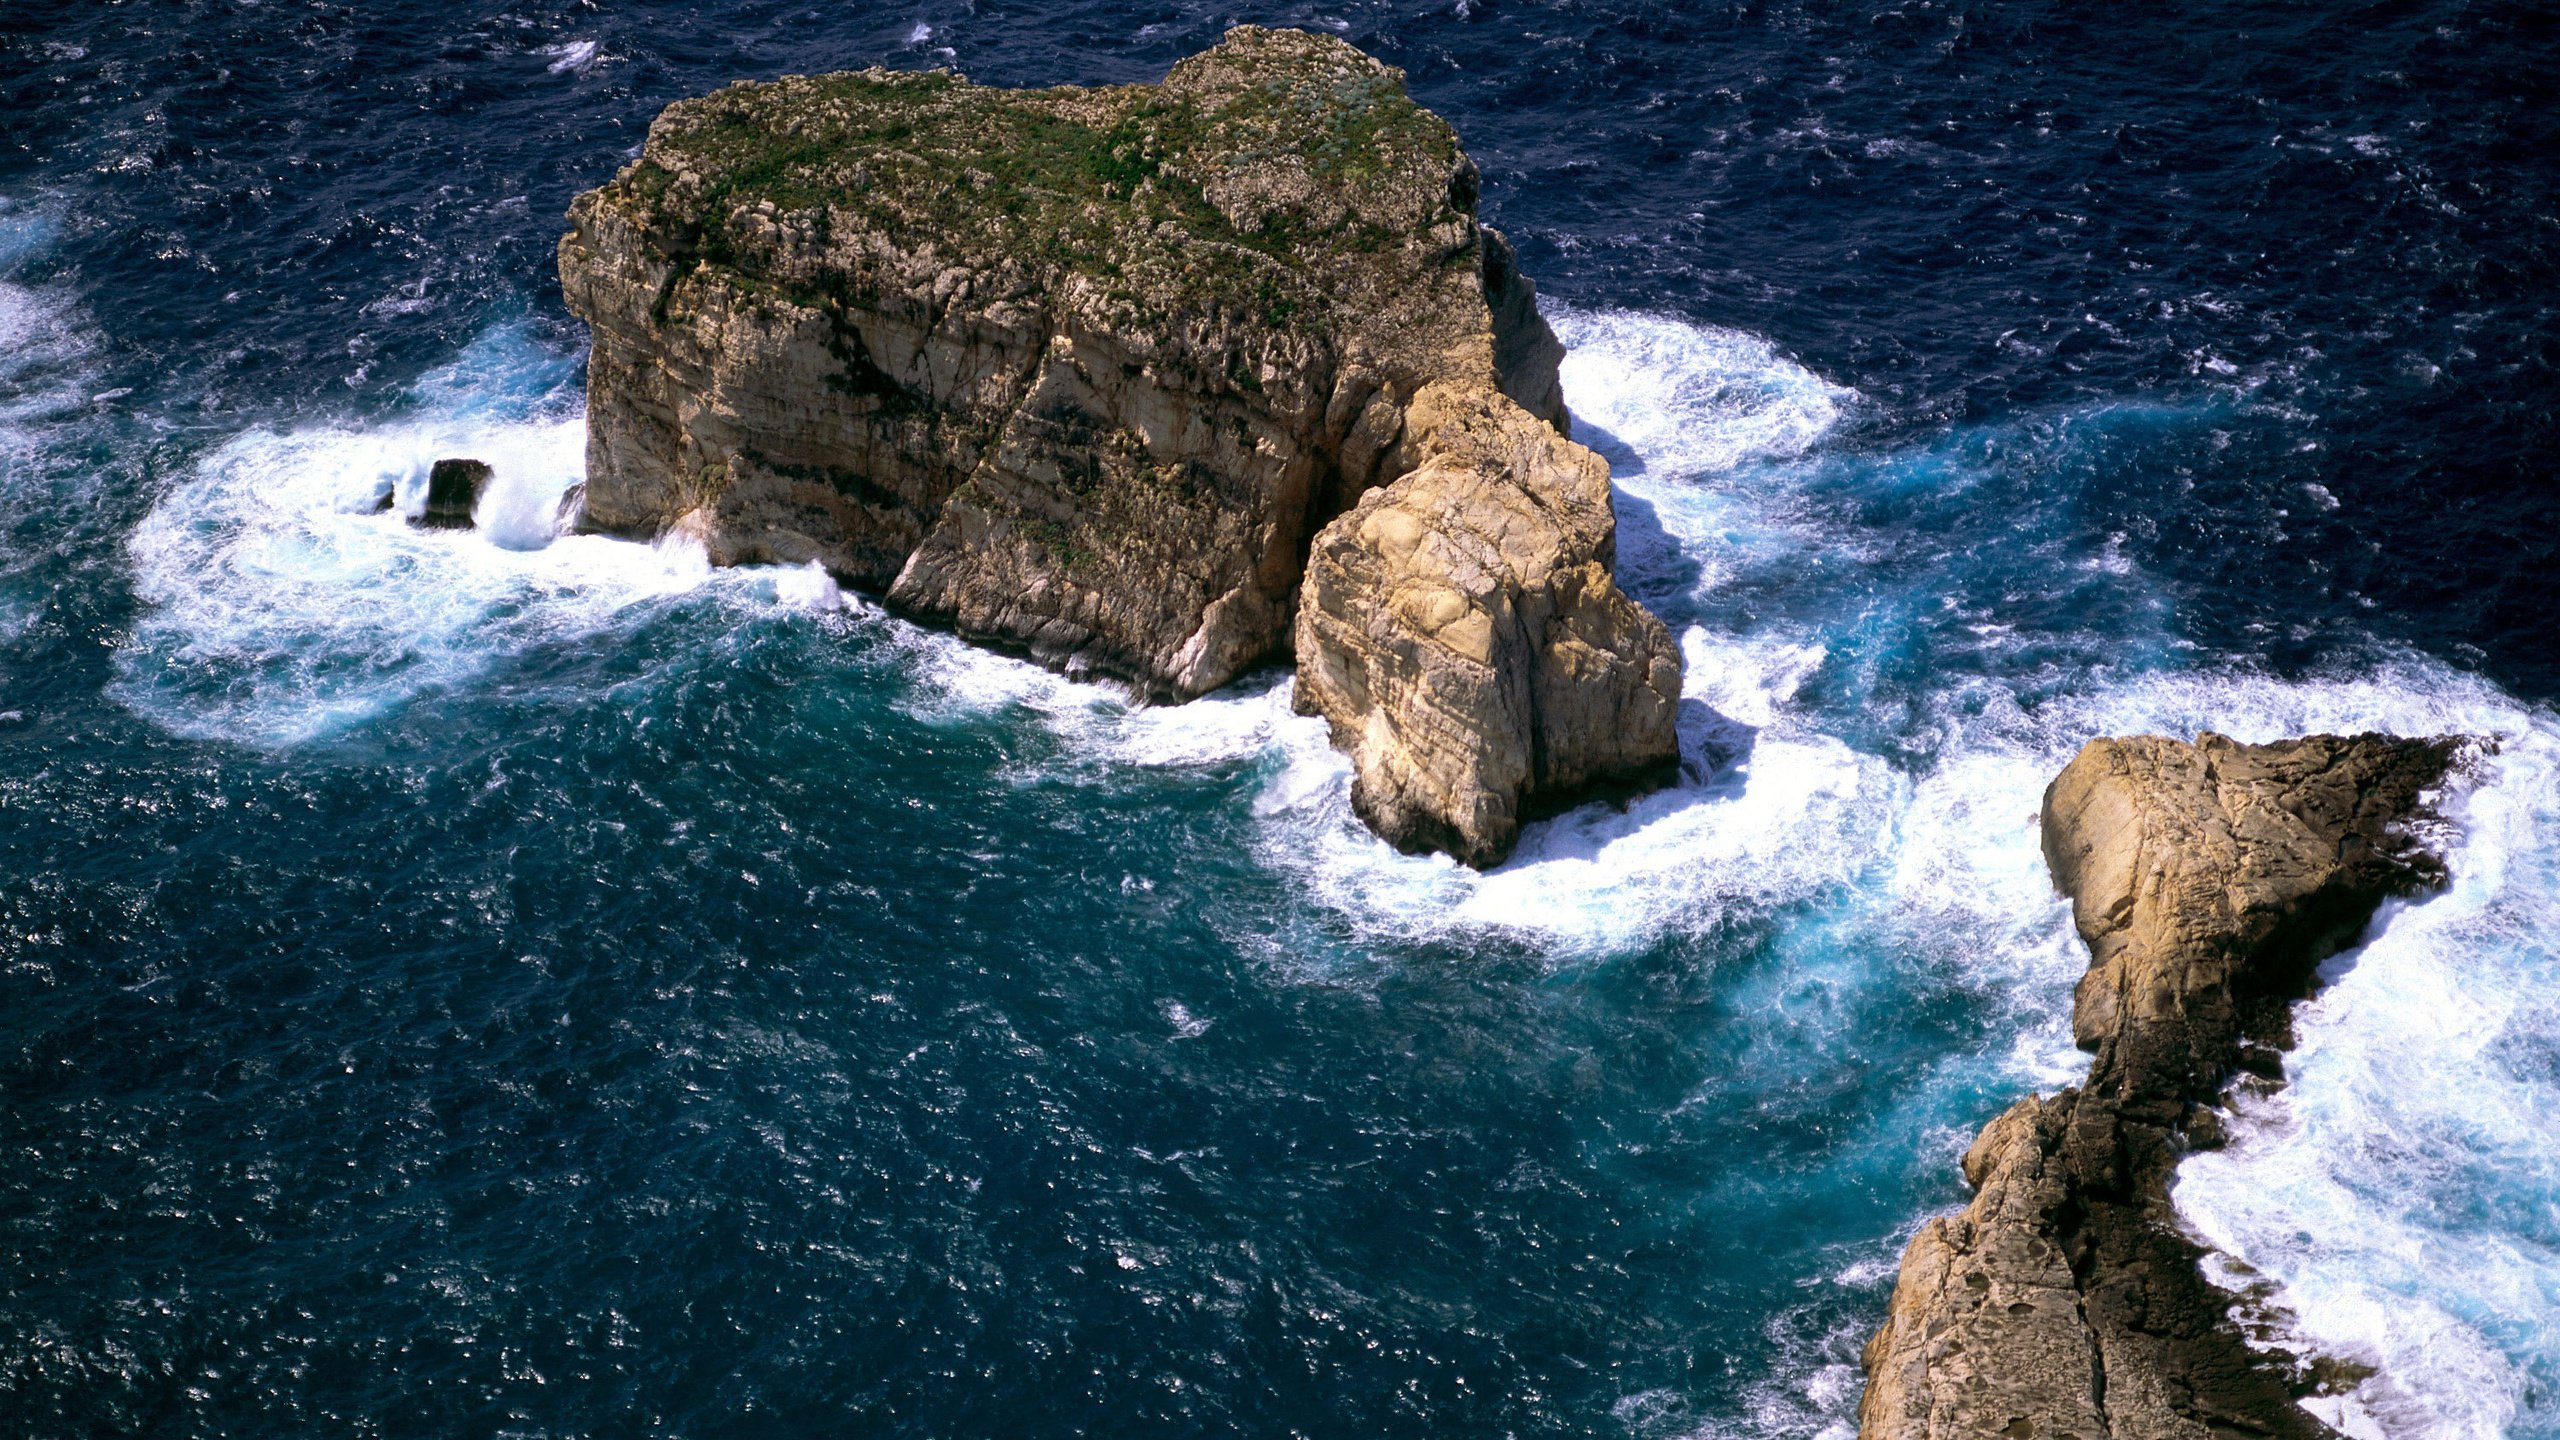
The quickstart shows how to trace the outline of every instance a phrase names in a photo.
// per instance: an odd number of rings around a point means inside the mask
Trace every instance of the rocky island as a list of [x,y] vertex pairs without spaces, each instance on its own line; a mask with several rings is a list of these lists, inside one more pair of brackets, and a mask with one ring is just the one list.
[[634,164],[575,202],[558,258],[569,307],[592,328],[585,523],[626,536],[698,533],[716,563],[816,563],[901,612],[1074,673],[1116,678],[1159,702],[1194,698],[1286,653],[1296,661],[1298,708],[1324,717],[1354,762],[1357,811],[1388,840],[1486,866],[1508,854],[1523,820],[1591,796],[1653,785],[1674,768],[1681,660],[1667,629],[1613,582],[1615,526],[1606,463],[1568,438],[1555,341],[1500,235],[1477,222],[1477,174],[1448,126],[1406,97],[1401,73],[1330,37],[1242,26],[1153,85],[1006,91],[945,74],[874,71],[742,84],[667,107]]
[[2318,962],[2356,942],[2382,899],[2439,885],[2443,866],[2404,830],[2453,760],[2458,742],[2361,735],[2246,746],[2208,732],[2192,744],[2154,737],[2092,741],[2048,787],[2041,814],[2044,854],[2092,959],[2075,993],[2074,1038],[2095,1056],[2083,1086],[2018,1102],[1982,1130],[1961,1163],[1976,1196],[1962,1214],[1929,1221],[1905,1253],[1886,1324],[1866,1348],[1861,1440],[2100,1440],[2104,1437],[2324,1436],[2333,1433],[2294,1402],[2311,1377],[2290,1374],[2245,1342],[2229,1315],[2232,1300],[2200,1273],[2201,1250],[2178,1229],[2167,1187],[2181,1155],[2218,1142],[2217,1097],[2236,1070],[2280,1079],[2291,1004],[2314,983]]

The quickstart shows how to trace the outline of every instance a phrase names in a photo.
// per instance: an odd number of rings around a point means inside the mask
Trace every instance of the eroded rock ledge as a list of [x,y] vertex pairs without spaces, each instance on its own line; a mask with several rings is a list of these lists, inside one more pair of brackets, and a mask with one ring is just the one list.
[[1115,676],[1160,701],[1193,698],[1294,647],[1301,709],[1323,714],[1356,762],[1358,809],[1388,839],[1489,864],[1509,851],[1521,818],[1591,792],[1653,784],[1673,767],[1680,658],[1665,628],[1613,584],[1614,525],[1604,464],[1566,438],[1556,370],[1561,351],[1501,238],[1476,221],[1477,176],[1450,128],[1406,97],[1401,74],[1331,37],[1243,26],[1154,85],[1009,91],[946,75],[863,72],[737,85],[664,111],[634,165],[574,203],[559,259],[569,307],[591,327],[587,523],[630,536],[696,530],[718,563],[814,561],[898,609],[1072,672]]
[[2355,942],[2383,898],[2440,885],[2443,867],[2403,829],[2452,762],[2458,741],[2322,736],[2256,747],[2206,733],[2192,745],[2155,737],[2092,741],[2048,787],[2042,815],[2045,856],[2092,957],[2075,993],[2074,1038],[2096,1054],[2084,1086],[2016,1104],[1984,1129],[1962,1160],[1976,1197],[1961,1215],[1930,1221],[1906,1251],[1887,1322],[1867,1347],[1861,1440],[2325,1436],[2332,1433],[2294,1402],[2304,1382],[2248,1348],[2228,1316],[2230,1298],[2201,1277],[2199,1250],[2176,1229],[2166,1187],[2179,1157],[2218,1133],[2208,1108],[2237,1069],[2276,1075],[2291,1003],[2309,990],[2319,961]]

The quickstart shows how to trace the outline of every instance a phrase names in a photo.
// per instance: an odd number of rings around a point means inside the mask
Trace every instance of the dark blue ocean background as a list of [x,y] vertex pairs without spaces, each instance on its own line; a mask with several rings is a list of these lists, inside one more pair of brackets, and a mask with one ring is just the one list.
[[[2270,1339],[2378,1369],[2320,1412],[2366,1436],[2560,1436],[2560,273],[2560,17],[2535,3],[1669,4],[1598,0],[1308,5],[311,0],[10,0],[0,8],[0,1433],[15,1436],[1845,1436],[1900,1245],[1963,1194],[1954,1157],[2001,1106],[2077,1076],[2066,1011],[2082,958],[2035,849],[2040,787],[2082,740],[2113,731],[2469,730],[2501,745],[2445,797],[2449,893],[2391,911],[2305,1015],[2287,1089],[2241,1102],[2234,1148],[2188,1164],[2178,1202]],[[550,536],[544,516],[578,471],[583,347],[551,265],[567,201],[626,162],[660,106],[735,79],[886,64],[1009,84],[1149,80],[1241,19],[1335,31],[1389,60],[1459,129],[1568,342],[1567,398],[1618,474],[1625,579],[1682,634],[1698,708],[1678,789],[1543,825],[1491,876],[1385,851],[1349,817],[1346,773],[1275,674],[1193,706],[1151,711],[907,626],[808,572],[711,572],[683,548]],[[422,535],[364,510],[378,479],[455,452],[501,466],[480,534]]]

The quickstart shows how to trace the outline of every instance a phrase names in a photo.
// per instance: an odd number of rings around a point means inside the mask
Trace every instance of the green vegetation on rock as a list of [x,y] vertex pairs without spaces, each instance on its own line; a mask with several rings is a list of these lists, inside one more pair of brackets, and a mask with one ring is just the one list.
[[1341,46],[1291,32],[1261,31],[1177,69],[1164,85],[1016,90],[980,87],[952,74],[873,71],[740,84],[670,107],[652,129],[645,151],[605,192],[674,253],[801,301],[863,298],[855,269],[814,259],[856,236],[1044,291],[1079,276],[1144,319],[1205,312],[1277,328],[1309,329],[1333,319],[1382,254],[1420,245],[1448,218],[1462,223],[1426,261],[1472,263],[1473,175],[1449,126],[1407,98],[1399,74]]
[[1565,437],[1556,342],[1503,241],[1477,223],[1478,176],[1448,127],[1407,98],[1400,73],[1335,37],[1240,25],[1152,85],[1004,91],[945,75],[871,72],[739,85],[667,108],[634,166],[573,204],[559,253],[565,298],[590,328],[588,523],[623,534],[697,534],[715,563],[817,564],[902,611],[1076,674],[1117,676],[1153,699],[1187,700],[1295,649],[1300,702],[1354,752],[1354,808],[1391,840],[1489,864],[1542,807],[1649,785],[1676,765],[1680,657],[1667,629],[1614,587],[1607,465]]

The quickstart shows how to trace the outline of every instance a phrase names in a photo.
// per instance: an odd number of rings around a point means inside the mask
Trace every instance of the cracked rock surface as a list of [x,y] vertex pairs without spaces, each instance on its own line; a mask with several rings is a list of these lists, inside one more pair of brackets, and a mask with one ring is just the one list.
[[2201,1251],[2177,1229],[2166,1186],[2182,1153],[2212,1141],[2209,1107],[2236,1069],[2269,1071],[2288,1038],[2288,1009],[2313,983],[2319,961],[2355,943],[2383,899],[2440,885],[2443,866],[2403,829],[2452,762],[2460,741],[2321,736],[2253,747],[2207,732],[2192,745],[2157,737],[2094,740],[2047,788],[2041,821],[2045,856],[2092,959],[2075,992],[2074,1037],[2095,1055],[2087,1082],[2049,1099],[2025,1098],[1988,1124],[1962,1159],[1975,1198],[1961,1214],[1929,1221],[1906,1251],[1886,1323],[1866,1348],[1861,1440],[2315,1437],[2333,1433],[2294,1402],[2306,1382],[2247,1346],[2228,1315],[2231,1298],[2201,1276]]
[[[1390,840],[1487,864],[1508,852],[1521,817],[1589,794],[1649,784],[1672,769],[1680,661],[1663,625],[1616,589],[1606,465],[1565,437],[1556,342],[1502,238],[1477,222],[1477,174],[1448,126],[1406,97],[1402,74],[1333,37],[1242,26],[1153,85],[1006,91],[941,73],[859,72],[737,85],[666,109],[633,165],[574,203],[559,260],[568,306],[591,327],[586,523],[627,536],[698,533],[716,563],[810,563],[910,614],[1070,672],[1118,678],[1155,700],[1188,700],[1290,651],[1321,679],[1298,693],[1355,756],[1364,816]],[[1296,625],[1311,549],[1324,555],[1323,623]],[[1394,486],[1393,520],[1352,520],[1355,503]]]
[[1297,626],[1298,708],[1327,716],[1355,764],[1354,808],[1378,832],[1485,866],[1507,855],[1520,823],[1558,799],[1661,783],[1675,766],[1680,656],[1665,626],[1619,591],[1611,580],[1614,534],[1606,463],[1496,394],[1435,385],[1410,408],[1425,436],[1417,468],[1370,493],[1319,536],[1308,569]]

